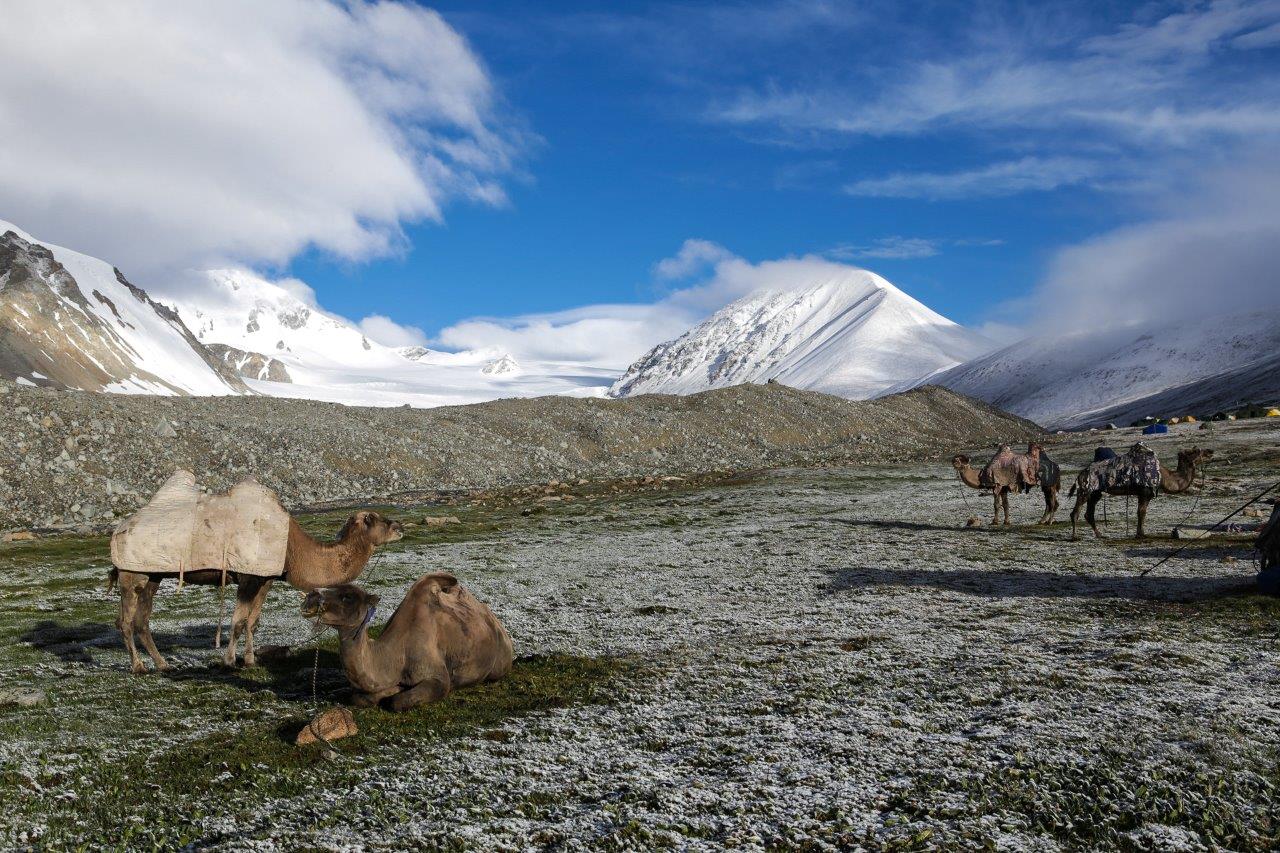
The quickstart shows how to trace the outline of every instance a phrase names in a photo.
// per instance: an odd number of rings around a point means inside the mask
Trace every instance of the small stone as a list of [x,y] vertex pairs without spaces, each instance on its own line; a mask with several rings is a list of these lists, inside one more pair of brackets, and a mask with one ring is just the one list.
[[982,525],[981,520],[975,517],[970,517],[966,522],[966,527],[977,527]]
[[7,542],[24,541],[29,541],[38,538],[34,532],[27,530],[20,530],[7,532],[3,536],[3,541]]
[[423,518],[422,523],[428,527],[438,527],[453,524],[459,524],[462,522],[455,516],[428,516]]
[[155,425],[154,433],[157,437],[166,438],[173,438],[177,436],[177,432],[169,422],[168,420],[162,419]]
[[355,735],[358,731],[352,712],[345,707],[336,707],[324,711],[302,729],[297,736],[295,744],[302,745],[318,742],[322,737],[326,742]]

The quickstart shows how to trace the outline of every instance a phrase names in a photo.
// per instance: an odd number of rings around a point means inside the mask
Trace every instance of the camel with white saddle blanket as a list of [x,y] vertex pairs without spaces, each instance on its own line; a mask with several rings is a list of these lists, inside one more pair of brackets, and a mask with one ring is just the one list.
[[108,587],[118,581],[121,598],[118,622],[135,674],[146,670],[134,644],[135,633],[159,670],[169,666],[157,649],[149,627],[154,597],[162,579],[177,577],[179,584],[224,585],[229,582],[237,585],[237,599],[224,661],[234,667],[239,633],[245,632],[244,665],[255,665],[254,632],[266,595],[276,577],[303,591],[347,583],[359,576],[377,546],[402,538],[401,525],[369,510],[350,515],[334,542],[321,544],[307,534],[281,505],[275,493],[250,478],[238,484],[225,495],[206,495],[197,487],[193,473],[179,469],[164,483],[150,502],[116,527],[111,540],[112,567]]

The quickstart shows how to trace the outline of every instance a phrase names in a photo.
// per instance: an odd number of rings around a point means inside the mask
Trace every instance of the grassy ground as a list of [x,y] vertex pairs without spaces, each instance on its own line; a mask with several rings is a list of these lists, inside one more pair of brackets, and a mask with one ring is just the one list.
[[[1071,542],[1063,511],[1052,527],[1023,526],[1039,515],[1038,493],[1015,500],[1016,527],[964,527],[990,503],[963,492],[946,465],[768,472],[705,488],[581,494],[575,501],[472,503],[387,512],[413,524],[361,579],[391,604],[426,571],[452,570],[507,623],[522,657],[509,678],[401,716],[374,709],[355,712],[361,734],[338,743],[336,759],[291,741],[311,711],[314,651],[293,590],[272,590],[259,642],[292,646],[259,667],[228,672],[217,666],[212,643],[219,603],[210,588],[163,589],[153,625],[174,672],[132,677],[113,624],[115,599],[105,597],[105,540],[49,540],[3,546],[0,688],[38,688],[48,700],[32,708],[0,706],[0,847],[150,849],[650,848],[922,849],[1270,849],[1280,842],[1279,601],[1253,593],[1247,545],[1224,539],[1201,541],[1146,579],[1138,575],[1175,544],[1163,536],[1190,511],[1196,521],[1217,520],[1277,470],[1279,434],[1243,428],[1172,438],[1170,446],[1210,437],[1222,451],[1201,498],[1159,497],[1151,510],[1152,541],[1132,540],[1113,499],[1106,540]],[[321,706],[345,701],[348,690],[328,635],[321,642],[315,689]],[[1088,458],[1094,437],[1072,436],[1050,447],[1067,471]],[[345,512],[305,517],[308,530],[333,533]],[[423,515],[455,515],[460,523],[427,527]]]

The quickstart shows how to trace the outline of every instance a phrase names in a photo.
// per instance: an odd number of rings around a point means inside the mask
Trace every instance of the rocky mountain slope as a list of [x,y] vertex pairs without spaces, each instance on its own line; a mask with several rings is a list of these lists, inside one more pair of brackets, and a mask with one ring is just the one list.
[[0,221],[0,375],[24,384],[98,391],[161,394],[228,394],[248,391],[237,373],[203,347],[177,314],[128,282],[120,271],[98,259],[41,242],[12,225]]
[[1132,420],[1146,415],[1167,416],[1210,411],[1254,401],[1272,402],[1280,397],[1280,374],[1273,370],[1280,347],[1280,311],[1259,311],[1241,314],[1209,316],[1166,326],[1118,329],[1062,335],[1045,335],[1027,339],[953,368],[898,386],[895,390],[926,382],[945,386],[1053,428],[1071,428]]
[[854,402],[777,385],[746,385],[686,397],[644,396],[620,401],[547,397],[430,409],[345,407],[320,402],[251,397],[162,398],[61,392],[0,382],[0,528],[104,525],[140,506],[179,465],[193,470],[201,484],[219,491],[252,474],[277,491],[289,506],[337,499],[382,496],[422,489],[467,489],[575,478],[604,479],[833,462],[873,462],[946,456],[957,449],[1023,440],[1037,432],[1035,425],[944,389],[928,388],[872,401]]
[[758,291],[730,304],[677,339],[659,345],[630,367],[610,389],[610,396],[621,397],[643,393],[689,393],[741,383],[774,379],[788,386],[825,392],[852,399],[868,399],[893,384],[968,360],[992,347],[985,338],[939,315],[873,272],[855,270],[791,289]]

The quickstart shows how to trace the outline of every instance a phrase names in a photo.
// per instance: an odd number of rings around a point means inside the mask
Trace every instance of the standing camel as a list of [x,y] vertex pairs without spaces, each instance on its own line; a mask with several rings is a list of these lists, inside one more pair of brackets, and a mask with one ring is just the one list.
[[[1028,456],[1039,447],[1038,481],[1045,501],[1045,512],[1035,524],[1046,525],[1051,524],[1059,507],[1058,495],[1061,483],[1061,473],[1059,465],[1046,454],[1038,444],[1031,444],[1028,448]],[[965,486],[975,489],[993,488],[989,485],[984,486],[981,480],[981,472],[971,466],[971,458],[963,454],[953,457],[952,464],[960,480]],[[1007,488],[1004,501],[1007,519]],[[1023,490],[1030,491],[1030,485],[1025,485]]]
[[[974,488],[992,490],[994,509],[994,514],[991,525],[1000,524],[1000,513],[1003,508],[1005,526],[1010,524],[1008,495],[1012,490],[1029,491],[1031,487],[1040,484],[1040,473],[1043,468],[1041,444],[1029,443],[1027,454],[1013,452],[1007,444],[999,445],[996,454],[981,471],[973,471],[968,456],[960,455],[953,457],[952,463],[962,482]],[[1056,510],[1056,486],[1051,494],[1046,490],[1046,513],[1038,523],[1044,523],[1044,518],[1053,515],[1049,508]],[[1051,463],[1051,473],[1057,473],[1057,465]]]
[[[376,547],[399,539],[404,535],[401,524],[372,511],[360,511],[349,517],[333,542],[318,542],[302,530],[295,519],[290,518],[283,574],[284,581],[307,593],[318,588],[348,583],[360,575]],[[121,598],[118,624],[131,659],[131,669],[135,674],[145,672],[145,665],[135,647],[134,638],[136,634],[158,670],[167,670],[169,666],[157,649],[149,627],[154,597],[161,581],[173,573],[141,573],[122,570],[112,567],[107,588],[118,581]],[[242,629],[245,636],[244,666],[255,666],[254,633],[267,593],[276,578],[226,572],[225,579],[237,585],[236,601],[224,661],[227,666],[235,666],[237,641]],[[184,582],[203,585],[218,585],[224,582],[224,573],[214,568],[184,572]]]
[[1077,539],[1077,524],[1081,509],[1085,508],[1085,518],[1097,537],[1102,538],[1095,519],[1096,505],[1104,494],[1134,496],[1138,498],[1136,538],[1145,538],[1145,521],[1149,503],[1161,490],[1167,493],[1176,494],[1188,491],[1194,482],[1198,466],[1208,462],[1214,454],[1213,450],[1194,447],[1179,451],[1176,470],[1171,471],[1155,461],[1158,472],[1158,485],[1153,481],[1157,478],[1143,478],[1121,477],[1118,481],[1107,483],[1104,474],[1127,456],[1097,462],[1080,472],[1069,494],[1077,498],[1071,513],[1073,540]]

